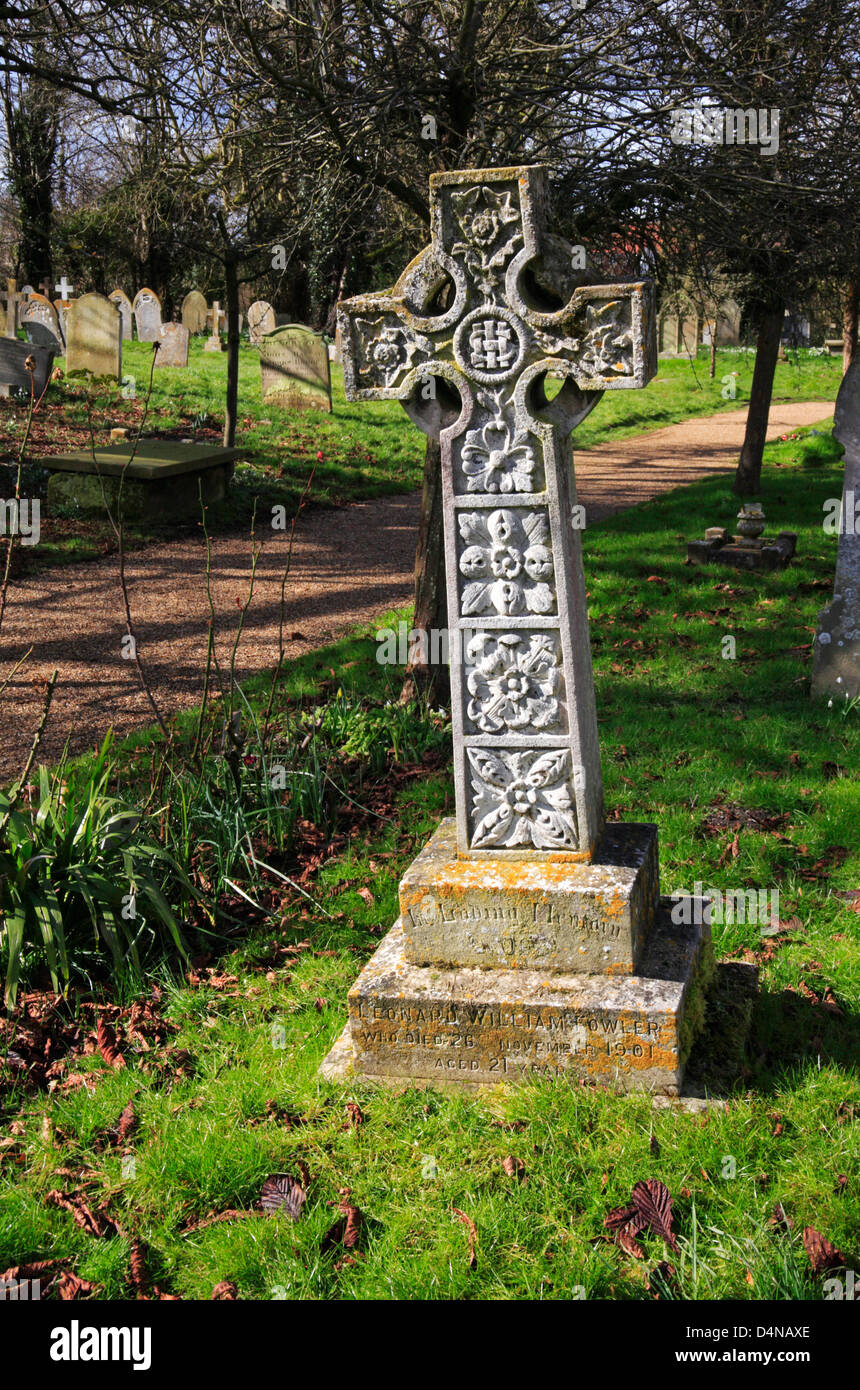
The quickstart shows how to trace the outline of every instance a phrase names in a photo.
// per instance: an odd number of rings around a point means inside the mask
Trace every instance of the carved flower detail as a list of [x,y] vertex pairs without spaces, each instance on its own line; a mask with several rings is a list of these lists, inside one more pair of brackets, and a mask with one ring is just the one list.
[[476,185],[462,192],[451,194],[451,204],[464,239],[452,246],[453,254],[461,256],[483,293],[490,295],[504,265],[522,239],[519,209],[513,203],[511,190],[496,190],[485,185]]
[[536,465],[534,450],[528,445],[528,432],[516,432],[499,416],[487,422],[481,429],[468,430],[461,454],[463,472],[467,478],[468,491],[491,492],[528,492],[534,490],[532,478]]
[[479,512],[459,513],[460,535],[466,543],[459,560],[460,571],[468,580],[461,597],[462,614],[466,616],[493,610],[502,616],[526,611],[544,615],[554,609],[555,599],[550,583],[554,574],[553,555],[547,545],[548,521],[543,512],[520,513],[510,510],[496,510],[487,515]]
[[500,733],[528,728],[545,729],[558,723],[559,705],[555,695],[560,682],[556,642],[552,636],[544,633],[532,634],[526,644],[522,635],[483,632],[476,635],[468,645],[466,655],[473,668],[468,675],[467,684],[471,699],[467,708],[468,717],[483,733]]
[[417,348],[415,343],[401,326],[381,319],[376,321],[360,320],[356,321],[363,334],[363,352],[364,364],[359,374],[371,377],[371,384],[379,384],[380,377],[386,388],[394,385],[399,375],[410,368]]
[[586,317],[587,331],[582,340],[581,367],[592,375],[630,375],[632,371],[632,331],[628,321],[629,307],[623,300],[611,300],[587,306]]
[[472,848],[496,846],[508,848],[532,844],[536,849],[556,850],[576,848],[576,820],[569,774],[569,752],[565,750],[509,752],[497,753],[478,748],[468,748],[468,755],[472,770],[473,812],[478,818],[472,836]]

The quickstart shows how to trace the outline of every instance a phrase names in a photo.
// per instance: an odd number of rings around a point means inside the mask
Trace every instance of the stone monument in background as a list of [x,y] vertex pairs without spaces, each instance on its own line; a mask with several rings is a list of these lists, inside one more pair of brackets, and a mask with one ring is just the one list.
[[291,410],[318,410],[331,413],[331,380],[327,347],[322,336],[304,325],[291,324],[276,328],[260,339],[261,393],[264,404]]
[[[421,429],[441,440],[457,820],[444,820],[400,884],[400,917],[348,994],[348,1027],[323,1064],[322,1074],[477,1085],[548,1075],[673,1094],[680,1089],[687,1053],[702,1019],[702,997],[711,967],[709,929],[701,911],[685,914],[690,926],[677,925],[660,891],[656,825],[606,823],[570,433],[609,389],[641,389],[656,372],[655,315],[650,283],[598,284],[548,223],[545,170],[540,166],[436,174],[431,177],[431,244],[408,266],[393,290],[352,298],[338,312],[347,399],[398,399]],[[548,373],[565,380],[551,401],[543,386]]]
[[99,376],[108,376],[120,381],[122,366],[122,316],[117,306],[102,295],[89,292],[71,303],[67,321],[66,371],[84,370]]
[[845,447],[845,465],[833,599],[819,615],[818,630],[813,650],[812,691],[814,695],[853,699],[860,696],[860,357],[856,355],[841,384],[836,403],[834,419],[834,436]]
[[134,297],[133,308],[138,340],[150,342],[158,340],[162,320],[160,299],[153,291],[147,288],[141,288]]

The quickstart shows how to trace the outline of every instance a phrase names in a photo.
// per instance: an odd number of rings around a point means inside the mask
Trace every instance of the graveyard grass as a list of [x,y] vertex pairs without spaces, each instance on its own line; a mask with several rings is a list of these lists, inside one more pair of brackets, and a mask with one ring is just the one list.
[[[860,889],[856,771],[860,710],[809,704],[810,647],[817,611],[829,597],[837,539],[821,531],[822,502],[842,489],[838,445],[804,432],[803,438],[768,447],[762,498],[771,528],[799,531],[798,558],[786,572],[764,576],[684,566],[684,538],[731,521],[738,506],[719,477],[677,491],[588,530],[584,541],[607,806],[614,818],[659,822],[663,889],[778,887],[784,935],[761,937],[759,924],[715,927],[717,955],[761,964],[761,989],[746,1057],[735,1056],[737,1018],[722,1000],[708,1018],[712,1046],[694,1056],[693,1069],[714,1087],[742,1066],[728,1102],[701,1115],[653,1109],[649,1099],[556,1082],[467,1097],[405,1087],[390,1090],[319,1082],[315,1069],[345,1023],[345,992],[395,916],[398,877],[454,803],[441,721],[396,706],[401,671],[376,665],[374,633],[358,635],[285,667],[279,706],[329,707],[337,775],[360,806],[382,788],[375,813],[353,822],[349,842],[306,881],[313,902],[295,895],[287,911],[212,954],[211,966],[237,979],[224,988],[161,977],[191,1073],[168,1083],[131,1051],[124,1071],[110,1071],[98,1055],[75,1059],[74,1071],[96,1074],[94,1089],[8,1100],[6,1120],[20,1119],[19,1158],[2,1161],[0,1268],[28,1258],[69,1257],[78,1274],[100,1285],[98,1297],[126,1297],[130,1238],[145,1242],[150,1277],[171,1294],[206,1299],[220,1280],[233,1280],[242,1298],[647,1299],[647,1277],[664,1258],[676,1269],[662,1298],[821,1299],[825,1293],[802,1247],[802,1230],[813,1226],[857,1265],[860,1206],[860,1090],[856,1077],[860,991],[857,911],[836,893]],[[617,1248],[602,1222],[644,1178],[659,1178],[673,1195],[677,1253],[646,1232],[643,1261]],[[230,1220],[185,1233],[186,1224],[230,1208],[253,1210],[268,1175],[302,1170],[312,1179],[302,1215]],[[126,1234],[97,1241],[43,1201],[49,1189],[81,1185],[92,1208],[107,1201]],[[121,1152],[102,1140],[129,1101],[136,1107],[135,1177],[122,1177]],[[327,1239],[345,1189],[365,1220],[355,1249]],[[130,779],[148,740],[139,734],[120,751],[120,782]],[[388,767],[368,774],[359,735],[364,727]],[[266,681],[245,687],[253,706],[265,704]],[[736,637],[736,660],[722,658],[725,635]],[[523,1164],[519,1178],[505,1173],[509,1156]],[[364,1122],[354,1125],[346,1102],[357,1102]],[[476,1231],[475,1261],[469,1259],[470,1220]],[[276,958],[272,942],[298,949]]]
[[[230,501],[210,510],[209,523],[213,533],[247,526],[256,500],[258,517],[267,517],[273,505],[284,505],[291,515],[313,471],[307,502],[323,506],[414,490],[421,486],[425,442],[397,402],[346,402],[341,367],[332,364],[333,414],[286,412],[261,402],[259,352],[245,344],[240,350],[239,413],[236,444],[248,454],[237,466]],[[575,447],[580,449],[721,410],[743,408],[749,399],[754,355],[740,350],[720,350],[714,380],[709,379],[706,349],[695,359],[660,359],[658,376],[641,392],[605,392],[599,408],[576,430]],[[46,479],[39,462],[45,455],[90,448],[90,420],[97,447],[108,444],[110,428],[126,426],[134,434],[144,414],[152,356],[151,344],[126,341],[123,346],[123,377],[134,381],[135,399],[125,398],[119,386],[77,372],[52,384],[35,421],[27,454],[33,473],[24,478],[31,495],[44,495]],[[156,369],[143,432],[174,439],[195,437],[200,443],[221,443],[227,354],[204,353],[201,339],[192,338],[187,370]],[[97,557],[116,548],[109,522],[49,513],[43,504],[40,546],[16,552],[17,572],[33,572],[48,565]],[[777,367],[773,400],[835,399],[841,379],[841,359],[801,351]],[[13,464],[26,415],[24,405],[0,400],[0,456],[7,460],[7,479],[0,478],[0,492],[10,496],[14,481]],[[165,535],[127,527],[129,549]],[[736,398],[723,397],[733,372]]]

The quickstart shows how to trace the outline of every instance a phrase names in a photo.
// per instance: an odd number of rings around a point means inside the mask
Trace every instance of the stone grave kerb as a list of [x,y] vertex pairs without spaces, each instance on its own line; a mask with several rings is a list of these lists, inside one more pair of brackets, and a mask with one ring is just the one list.
[[[459,853],[521,858],[549,854],[590,859],[604,826],[603,799],[586,602],[570,435],[607,389],[643,388],[656,372],[655,312],[651,283],[598,284],[580,252],[550,231],[545,168],[527,166],[431,175],[431,244],[414,259],[391,290],[358,296],[341,304],[338,311],[347,399],[399,399],[416,425],[441,441]],[[543,386],[548,375],[564,380],[551,402]],[[448,284],[450,304],[439,309],[440,294]]]

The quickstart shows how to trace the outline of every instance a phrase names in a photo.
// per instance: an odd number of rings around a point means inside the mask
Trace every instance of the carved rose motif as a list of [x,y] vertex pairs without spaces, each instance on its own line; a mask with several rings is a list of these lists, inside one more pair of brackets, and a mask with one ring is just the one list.
[[466,660],[475,667],[468,675],[467,685],[471,698],[467,710],[468,717],[484,733],[550,728],[558,723],[559,704],[555,696],[560,680],[556,639],[547,633],[523,634],[497,634],[482,631],[473,638],[467,647]]
[[612,300],[588,305],[586,312],[587,331],[581,342],[580,364],[591,376],[630,375],[633,370],[633,343],[629,315],[629,306],[625,300]]
[[501,616],[525,611],[545,615],[553,610],[555,603],[554,593],[549,583],[554,573],[552,553],[545,544],[548,534],[548,520],[543,512],[519,513],[509,510],[497,510],[488,515],[477,512],[459,514],[460,534],[466,543],[459,562],[460,571],[469,581],[462,594],[462,612],[465,617],[492,609]]
[[465,191],[451,194],[451,204],[464,240],[455,242],[452,248],[453,254],[462,257],[467,268],[484,294],[490,296],[505,264],[522,239],[519,210],[512,202],[511,190],[495,190],[485,185],[477,185]]
[[576,820],[569,774],[569,754],[567,750],[490,752],[480,748],[468,748],[468,755],[472,770],[473,812],[479,817],[472,836],[472,848],[532,846],[538,849],[555,850],[570,849],[576,847]]
[[357,322],[362,331],[362,348],[363,364],[359,369],[361,377],[368,377],[370,386],[379,384],[380,378],[386,388],[391,387],[402,373],[410,368],[418,345],[402,326],[380,319],[372,321],[358,319]]
[[467,476],[467,490],[492,493],[527,492],[535,490],[532,478],[536,465],[534,450],[527,444],[528,433],[511,427],[503,418],[497,416],[482,427],[467,432],[461,456],[463,473]]

